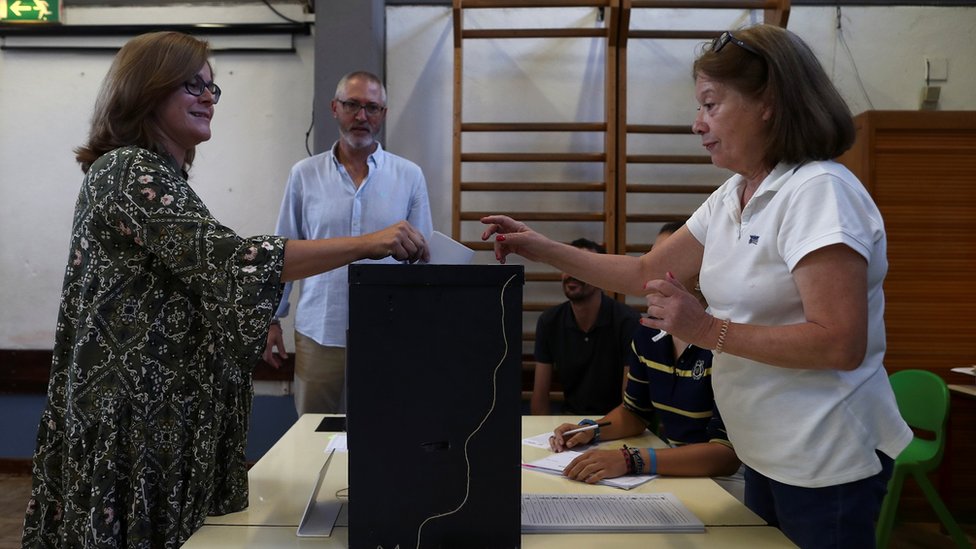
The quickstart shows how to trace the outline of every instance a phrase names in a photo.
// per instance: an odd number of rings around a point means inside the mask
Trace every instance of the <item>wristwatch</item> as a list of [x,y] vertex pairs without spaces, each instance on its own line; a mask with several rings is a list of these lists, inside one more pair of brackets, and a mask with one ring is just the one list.
[[600,438],[600,428],[599,424],[595,420],[589,419],[584,419],[577,423],[581,426],[596,425],[593,438],[590,443],[594,444],[598,442]]

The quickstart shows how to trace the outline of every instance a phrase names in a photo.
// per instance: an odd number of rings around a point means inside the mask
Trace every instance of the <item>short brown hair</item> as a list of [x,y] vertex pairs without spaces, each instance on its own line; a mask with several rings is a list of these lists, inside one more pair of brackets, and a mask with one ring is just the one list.
[[693,78],[703,75],[729,86],[748,97],[765,100],[772,105],[773,114],[765,148],[764,159],[770,168],[781,162],[798,163],[813,160],[830,160],[845,152],[854,143],[855,129],[851,111],[806,43],[792,32],[772,25],[762,24],[734,31],[735,37],[760,54],[730,43],[715,53],[711,43],[705,44],[693,67]]
[[[161,143],[156,110],[178,85],[192,79],[208,60],[210,50],[207,42],[179,32],[155,32],[137,36],[126,43],[117,54],[104,80],[96,102],[87,143],[75,149],[76,159],[86,173],[93,162],[102,155],[116,148],[134,145],[165,155],[170,155]],[[189,170],[195,155],[195,148],[186,151],[184,170]]]

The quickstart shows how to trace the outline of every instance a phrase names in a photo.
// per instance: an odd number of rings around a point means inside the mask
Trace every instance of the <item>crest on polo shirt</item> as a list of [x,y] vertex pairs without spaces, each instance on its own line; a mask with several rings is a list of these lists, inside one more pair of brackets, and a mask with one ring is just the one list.
[[702,358],[696,361],[692,370],[692,376],[694,380],[700,380],[704,376],[705,372],[705,362]]

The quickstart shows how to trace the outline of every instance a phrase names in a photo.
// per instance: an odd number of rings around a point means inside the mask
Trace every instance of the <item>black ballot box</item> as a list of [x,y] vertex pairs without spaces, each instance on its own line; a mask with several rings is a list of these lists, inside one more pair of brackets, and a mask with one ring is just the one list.
[[348,504],[349,543],[351,548],[516,548],[520,546],[521,353],[523,266],[514,265],[444,265],[354,264],[349,267],[349,322],[347,344],[347,430],[349,483]]

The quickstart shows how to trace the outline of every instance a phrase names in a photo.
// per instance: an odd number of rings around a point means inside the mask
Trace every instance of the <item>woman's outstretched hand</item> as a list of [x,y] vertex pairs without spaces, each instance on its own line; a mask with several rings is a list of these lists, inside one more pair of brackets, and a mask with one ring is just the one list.
[[488,225],[482,235],[482,240],[488,241],[491,236],[495,234],[494,249],[496,260],[504,264],[508,255],[514,253],[533,261],[539,261],[537,250],[549,241],[546,237],[532,230],[525,224],[503,215],[492,215],[481,218],[482,223]]

